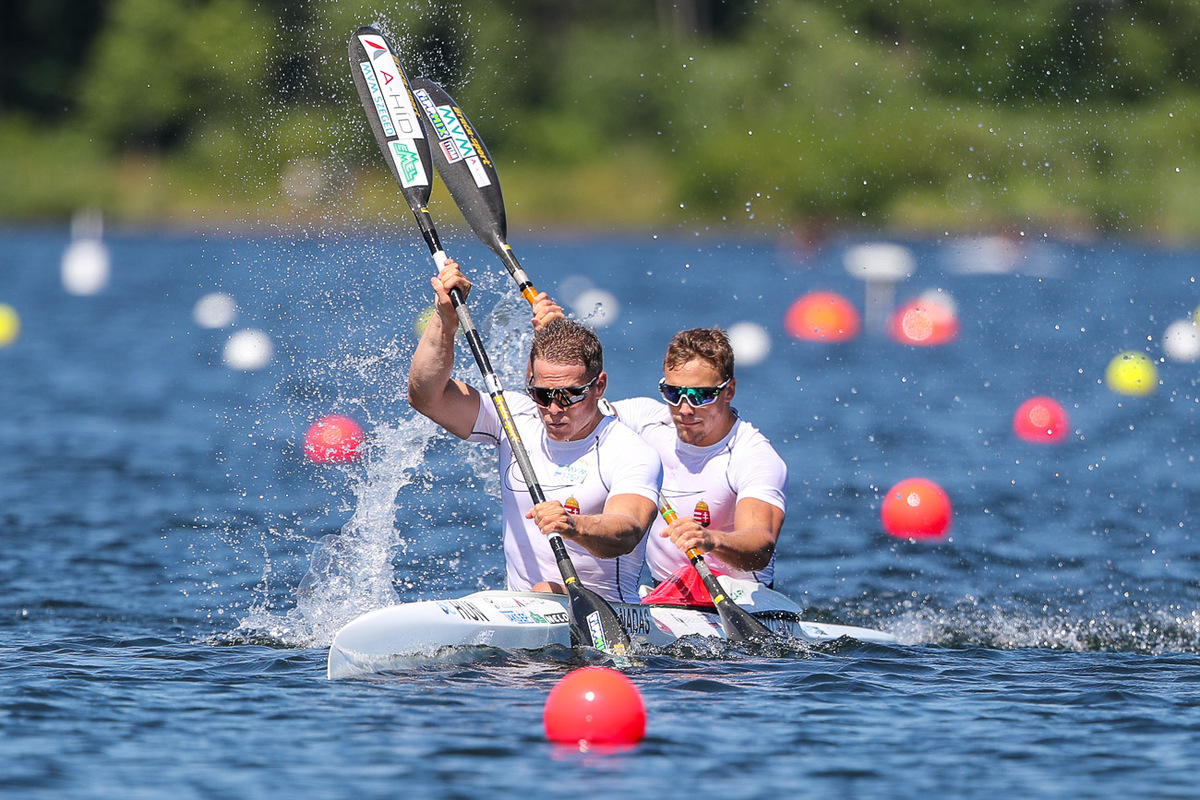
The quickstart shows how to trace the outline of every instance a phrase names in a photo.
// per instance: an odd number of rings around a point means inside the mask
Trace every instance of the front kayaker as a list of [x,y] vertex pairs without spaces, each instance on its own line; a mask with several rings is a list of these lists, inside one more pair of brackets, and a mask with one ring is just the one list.
[[480,391],[451,377],[454,364],[454,339],[459,323],[448,293],[456,287],[466,296],[472,285],[450,259],[432,282],[436,297],[435,310],[417,346],[409,371],[409,399],[413,408],[461,439],[490,443],[498,447],[508,588],[515,590],[557,590],[558,567],[545,535],[556,530],[563,536],[582,583],[609,601],[637,602],[639,578],[645,558],[646,531],[655,518],[662,467],[656,452],[625,426],[599,412],[607,383],[601,342],[591,330],[576,322],[560,318],[536,330],[527,367],[527,396],[506,391],[510,409],[547,500],[534,506],[493,404],[481,401]]

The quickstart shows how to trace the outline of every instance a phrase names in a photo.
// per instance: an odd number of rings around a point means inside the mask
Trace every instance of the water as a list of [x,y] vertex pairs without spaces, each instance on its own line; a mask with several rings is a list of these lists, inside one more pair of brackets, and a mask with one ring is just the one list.
[[[1200,303],[1198,254],[1116,243],[1044,243],[1026,253],[1022,274],[959,274],[949,243],[914,243],[919,271],[896,290],[901,299],[938,287],[956,298],[964,325],[960,341],[940,349],[907,348],[870,336],[839,347],[792,342],[780,332],[786,305],[808,289],[836,289],[862,304],[864,288],[841,270],[842,241],[802,258],[771,241],[640,236],[579,241],[513,236],[519,254],[539,287],[576,291],[581,275],[622,303],[617,321],[602,330],[615,397],[652,392],[665,340],[681,326],[759,321],[773,334],[771,358],[739,369],[737,407],[770,436],[791,466],[789,513],[780,546],[777,586],[808,606],[814,618],[881,628],[901,637],[899,647],[844,644],[783,658],[684,646],[625,665],[649,709],[648,739],[626,752],[580,752],[544,741],[540,709],[552,685],[573,666],[606,662],[595,653],[470,651],[369,680],[325,681],[325,647],[339,624],[383,602],[449,596],[503,582],[490,462],[411,416],[403,382],[431,267],[422,245],[404,235],[313,237],[111,237],[112,282],[96,297],[68,296],[58,282],[65,232],[0,233],[0,298],[22,314],[21,338],[0,352],[0,587],[0,783],[6,797],[276,797],[282,789],[305,796],[514,796],[552,785],[595,796],[736,796],[1191,797],[1200,729],[1200,587],[1197,583],[1197,365],[1165,361],[1152,398],[1118,397],[1102,384],[1108,359],[1130,347],[1159,357],[1161,332]],[[471,306],[509,385],[519,373],[526,313],[493,256],[465,237],[446,237],[478,284]],[[935,545],[887,538],[877,518],[883,491],[915,474],[939,481],[955,503],[952,537]],[[190,317],[197,299],[219,288],[239,301],[237,327],[267,330],[277,357],[262,371],[231,371],[220,358],[229,330],[203,330]],[[300,454],[306,425],[334,411],[358,417],[371,437],[366,460],[350,467],[313,467]],[[1053,394],[1071,413],[1071,440],[1054,448],[1018,442],[1009,430],[1012,411],[1028,395]]]

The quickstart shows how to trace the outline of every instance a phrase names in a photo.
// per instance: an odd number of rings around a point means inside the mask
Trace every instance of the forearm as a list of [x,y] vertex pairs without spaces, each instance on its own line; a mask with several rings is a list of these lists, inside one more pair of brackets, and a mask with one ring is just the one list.
[[644,536],[648,525],[641,522],[633,515],[622,513],[606,513],[594,515],[571,516],[572,530],[564,535],[571,540],[581,545],[597,558],[615,558],[632,552]]
[[714,545],[710,552],[727,565],[742,571],[751,571],[763,569],[768,565],[775,550],[777,536],[765,529],[746,529],[731,531],[707,531]]

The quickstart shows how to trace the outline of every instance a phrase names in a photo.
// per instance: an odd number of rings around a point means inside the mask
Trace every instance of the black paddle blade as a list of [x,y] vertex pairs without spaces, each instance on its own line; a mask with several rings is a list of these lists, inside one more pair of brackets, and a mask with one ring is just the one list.
[[413,93],[423,115],[430,137],[433,163],[455,202],[477,237],[501,257],[505,257],[507,228],[505,208],[497,171],[486,148],[467,117],[442,87],[425,77],[417,77],[412,82]]
[[629,636],[612,606],[602,597],[576,581],[568,582],[568,615],[573,643],[591,647],[609,653],[620,655],[629,652],[633,646]]
[[[698,549],[691,549],[687,554],[713,600],[719,615],[726,638],[732,641],[760,641],[775,637],[774,632],[727,596],[723,588]],[[675,512],[669,508],[667,513],[663,516],[669,521],[675,517]]]
[[368,25],[355,31],[349,42],[349,56],[355,84],[377,142],[392,173],[414,213],[425,207],[431,194],[433,170],[429,143],[406,76],[394,51],[380,32]]
[[717,610],[727,639],[734,641],[763,641],[776,636],[765,624],[726,598],[717,605]]

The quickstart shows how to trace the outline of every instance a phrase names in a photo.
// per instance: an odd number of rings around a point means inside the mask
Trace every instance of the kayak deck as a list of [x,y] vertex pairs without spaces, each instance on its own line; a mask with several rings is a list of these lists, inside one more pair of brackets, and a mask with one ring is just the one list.
[[[397,668],[407,658],[432,654],[444,647],[490,646],[508,649],[536,649],[551,645],[571,646],[565,594],[499,591],[481,591],[456,599],[421,601],[386,607],[362,614],[338,631],[328,653],[327,676],[333,679]],[[725,638],[716,610],[677,606],[613,603],[614,610],[636,644],[664,646],[690,635]],[[800,620],[800,608],[787,598],[755,583],[753,592],[739,591],[738,602],[779,634],[810,643],[827,642],[847,637],[867,643],[896,644],[896,637],[878,630]]]

